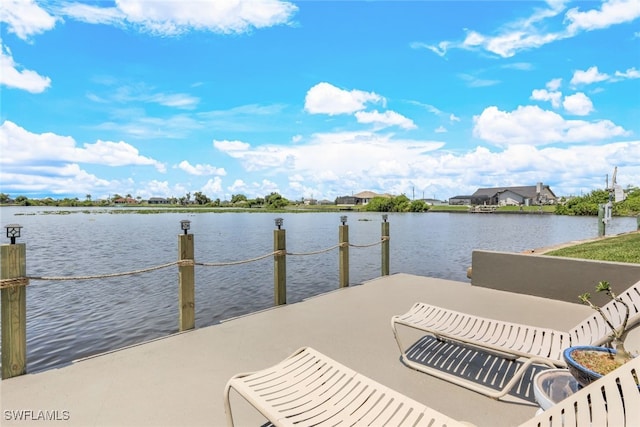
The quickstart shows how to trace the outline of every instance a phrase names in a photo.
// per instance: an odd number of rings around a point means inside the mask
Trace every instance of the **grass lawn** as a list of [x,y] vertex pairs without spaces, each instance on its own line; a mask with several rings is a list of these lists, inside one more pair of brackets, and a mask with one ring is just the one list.
[[627,234],[606,238],[590,242],[551,251],[544,254],[545,255],[597,260],[633,263],[640,263],[640,232]]

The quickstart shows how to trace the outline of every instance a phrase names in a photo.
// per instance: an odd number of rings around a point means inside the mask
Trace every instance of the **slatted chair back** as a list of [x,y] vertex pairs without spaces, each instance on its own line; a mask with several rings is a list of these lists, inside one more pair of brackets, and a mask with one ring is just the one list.
[[[599,313],[595,312],[570,331],[571,345],[602,345],[609,342],[612,332],[610,328]],[[628,304],[630,310],[627,328],[630,328],[640,323],[640,280],[619,295],[619,297]],[[611,321],[616,328],[620,326],[624,320],[626,310],[623,304],[613,300],[602,307],[604,313]]]

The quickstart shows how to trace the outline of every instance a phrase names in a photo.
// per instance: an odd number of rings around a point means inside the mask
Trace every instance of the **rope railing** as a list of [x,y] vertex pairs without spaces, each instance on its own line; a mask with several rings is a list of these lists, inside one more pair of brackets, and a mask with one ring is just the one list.
[[22,243],[16,244],[15,239],[19,237],[21,226],[14,224],[7,226],[7,236],[11,238],[11,245],[0,245],[1,276],[0,281],[2,313],[2,360],[0,364],[2,380],[26,373],[26,328],[27,308],[26,287],[32,281],[80,281],[113,278],[136,275],[178,266],[178,330],[183,331],[195,329],[195,267],[220,267],[247,264],[273,256],[274,270],[274,305],[286,304],[286,264],[288,256],[306,256],[322,254],[338,249],[339,288],[349,287],[349,247],[358,248],[369,248],[381,244],[381,272],[383,276],[389,274],[389,224],[384,214],[380,240],[369,244],[349,244],[348,234],[347,217],[342,215],[338,236],[338,244],[322,249],[305,252],[290,252],[286,250],[286,236],[282,218],[275,218],[274,242],[273,251],[262,255],[243,260],[220,262],[195,262],[194,234],[189,234],[190,221],[186,220],[180,221],[182,234],[178,235],[178,260],[158,265],[130,271],[78,276],[28,276],[26,268],[26,245]]
[[197,262],[187,259],[170,262],[160,265],[132,271],[81,276],[29,276],[17,278],[5,279],[0,279],[0,289],[8,288],[16,286],[24,286],[28,285],[30,281],[80,281],[120,277],[141,274],[159,270],[174,266],[187,266],[220,267],[238,265],[254,262],[276,255],[301,256],[308,256],[326,253],[338,248],[347,246],[357,248],[366,248],[380,245],[384,240],[389,240],[389,236],[384,236],[381,240],[370,244],[358,245],[344,242],[321,250],[306,252],[299,252],[275,251],[253,258],[243,260],[223,262]]

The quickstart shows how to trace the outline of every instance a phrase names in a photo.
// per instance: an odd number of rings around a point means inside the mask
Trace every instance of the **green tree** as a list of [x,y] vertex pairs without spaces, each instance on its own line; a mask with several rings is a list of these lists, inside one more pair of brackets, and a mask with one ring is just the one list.
[[210,203],[211,201],[208,197],[201,192],[195,192],[194,195],[195,202],[199,205],[205,205]]
[[364,208],[365,211],[382,212],[389,212],[393,211],[394,207],[394,203],[392,199],[388,197],[376,196],[370,200],[368,204]]
[[411,202],[409,209],[412,212],[423,212],[428,210],[428,205],[422,200],[415,200]]
[[10,199],[9,195],[8,195],[4,193],[0,193],[0,204],[4,204],[8,203]]
[[28,206],[30,205],[29,201],[27,197],[23,195],[22,195],[15,197],[15,202],[17,205]]
[[233,194],[231,198],[231,204],[235,204],[241,202],[245,202],[247,201],[247,197],[243,194]]
[[273,192],[266,196],[265,197],[265,207],[268,209],[279,209],[283,208],[289,204],[289,201],[278,193]]

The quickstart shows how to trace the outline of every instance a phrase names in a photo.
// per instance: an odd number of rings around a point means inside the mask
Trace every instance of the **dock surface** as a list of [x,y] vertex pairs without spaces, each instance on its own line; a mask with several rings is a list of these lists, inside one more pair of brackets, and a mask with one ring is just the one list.
[[[262,369],[280,361],[301,347],[310,346],[349,367],[381,383],[456,419],[470,422],[478,426],[516,426],[534,415],[538,407],[516,402],[498,401],[408,368],[399,361],[399,353],[390,325],[390,316],[406,312],[414,302],[420,301],[478,315],[560,329],[569,329],[592,312],[586,306],[473,286],[467,283],[397,273],[306,300],[229,320],[213,326],[201,328],[78,361],[62,368],[27,374],[0,382],[2,426],[225,426],[223,391],[226,383],[234,374]],[[237,396],[232,394],[232,404],[237,425],[261,426],[266,421]],[[43,422],[42,417],[57,418]]]

